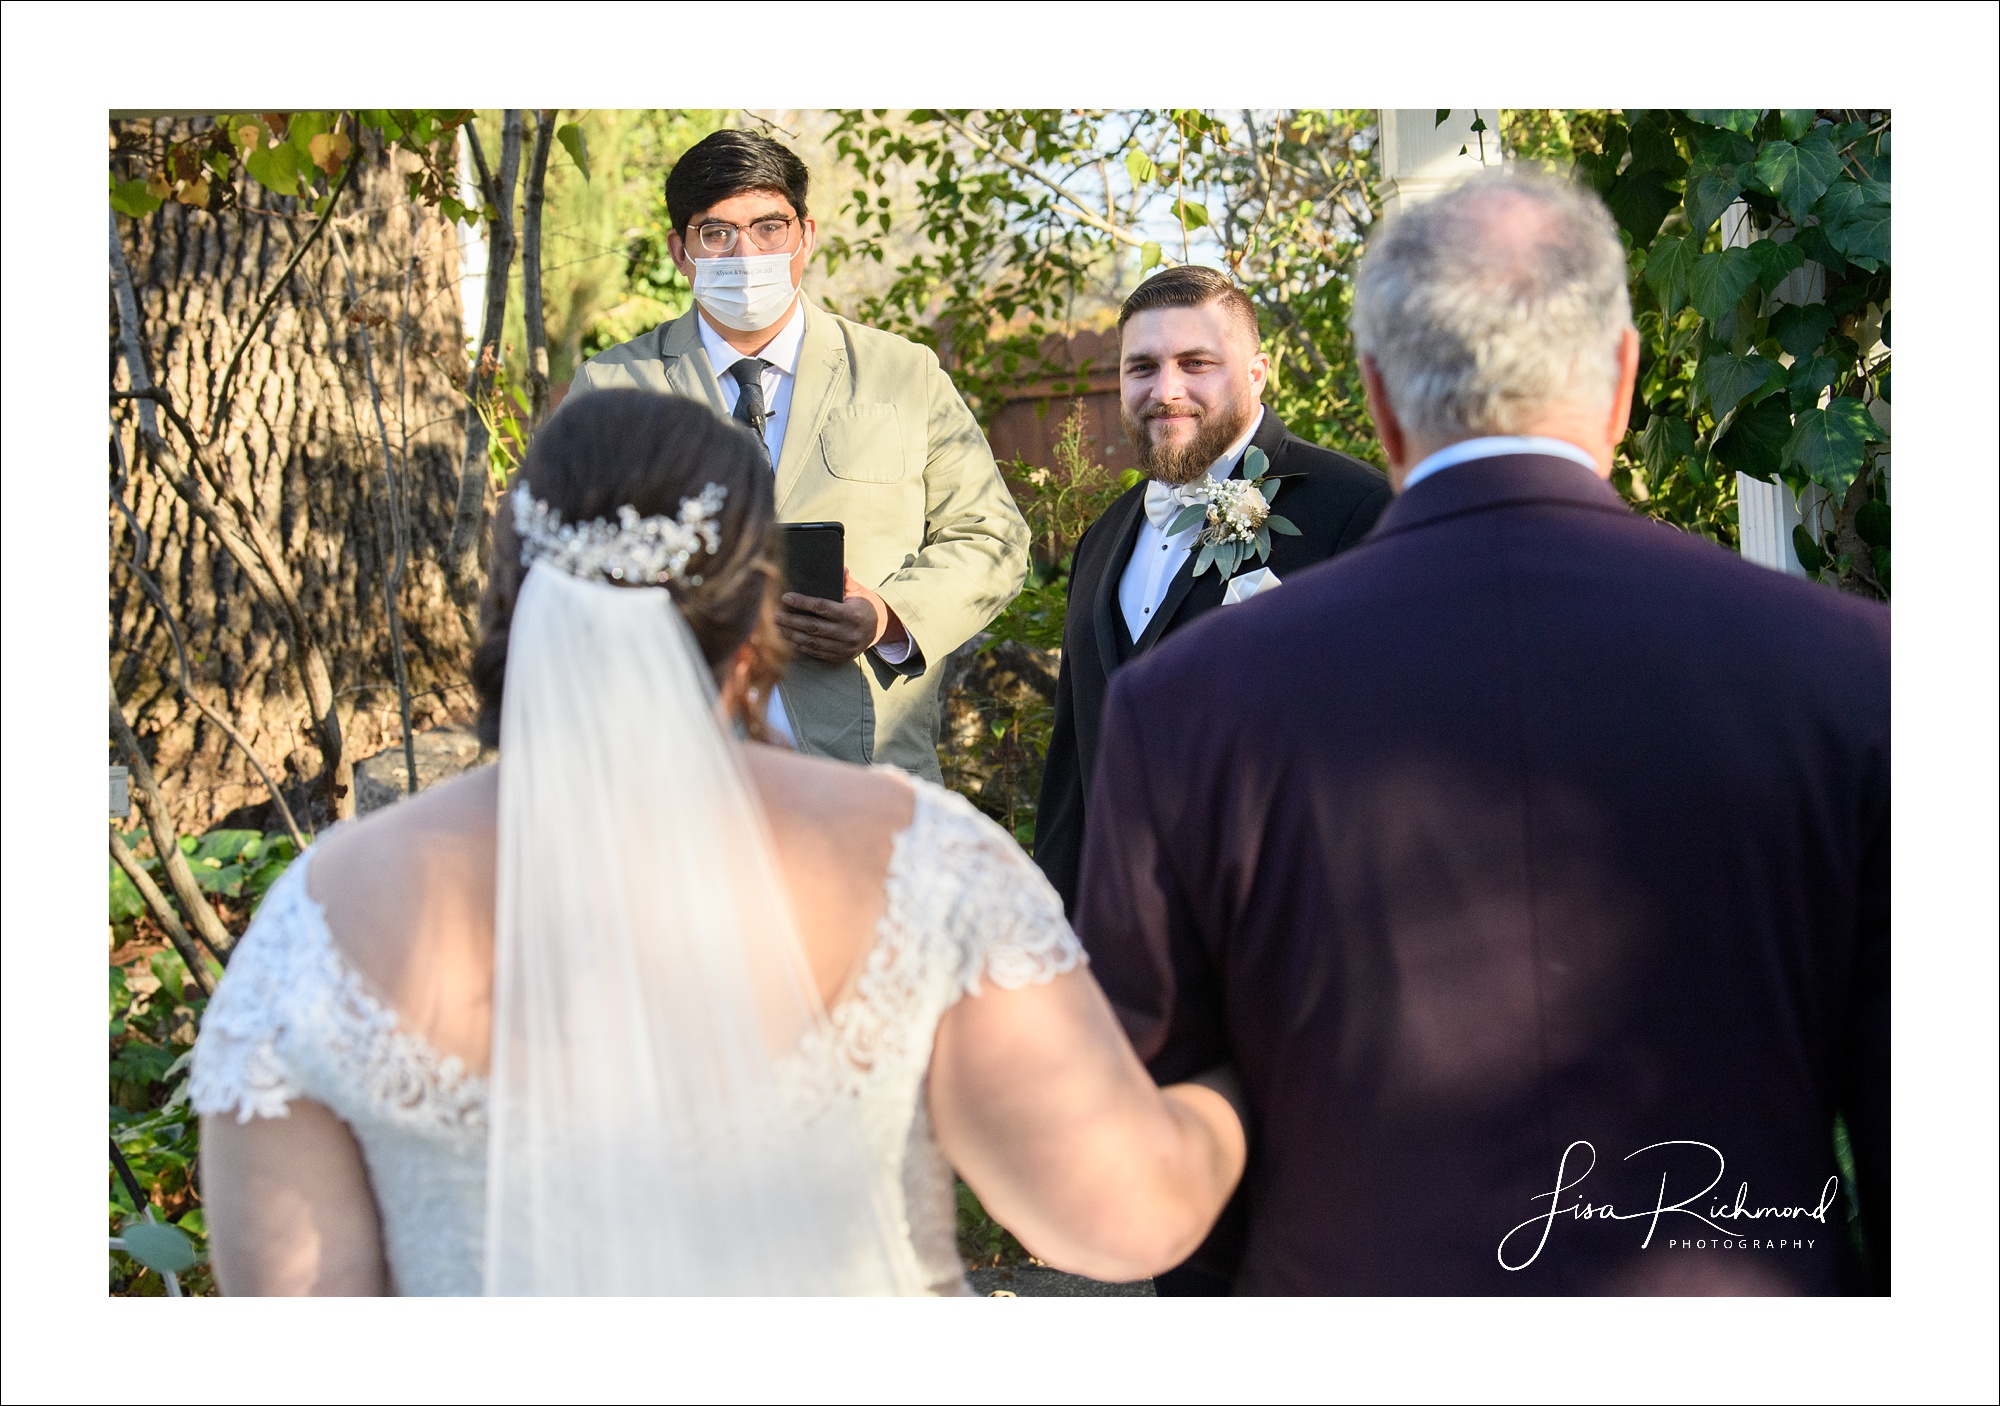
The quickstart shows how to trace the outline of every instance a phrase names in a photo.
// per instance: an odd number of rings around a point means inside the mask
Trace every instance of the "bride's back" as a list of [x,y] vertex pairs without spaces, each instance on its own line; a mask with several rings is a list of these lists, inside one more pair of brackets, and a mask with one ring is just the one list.
[[[395,805],[359,824],[338,828],[314,848],[307,883],[336,948],[380,1000],[440,1054],[483,1076],[490,1065],[496,880],[498,769],[489,765]],[[750,747],[744,758],[769,824],[773,853],[821,1005],[834,1006],[872,943],[883,909],[883,883],[896,835],[909,825],[913,802],[909,785],[887,774],[764,747]]]

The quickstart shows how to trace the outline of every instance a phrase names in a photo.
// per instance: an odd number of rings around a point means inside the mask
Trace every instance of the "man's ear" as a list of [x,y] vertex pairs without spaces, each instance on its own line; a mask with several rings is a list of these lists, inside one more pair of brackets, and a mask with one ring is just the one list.
[[1253,394],[1253,399],[1260,399],[1269,375],[1271,360],[1268,353],[1260,348],[1254,352],[1249,361],[1248,368],[1249,383]]
[[676,268],[685,276],[692,278],[691,269],[687,266],[689,262],[686,252],[684,240],[678,232],[669,232],[667,239],[670,257]]
[[1407,438],[1389,402],[1380,372],[1370,357],[1362,356],[1361,371],[1368,408],[1389,462],[1391,484],[1400,490],[1401,472],[1411,467],[1406,461]]

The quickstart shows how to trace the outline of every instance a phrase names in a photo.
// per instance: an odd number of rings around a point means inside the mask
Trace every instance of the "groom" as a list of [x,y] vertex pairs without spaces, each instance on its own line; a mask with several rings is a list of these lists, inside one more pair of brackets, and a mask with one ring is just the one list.
[[1075,549],[1051,741],[1042,778],[1033,857],[1074,914],[1082,855],[1086,804],[1108,680],[1115,669],[1224,603],[1228,588],[1215,565],[1197,575],[1199,527],[1171,530],[1191,492],[1209,481],[1241,477],[1248,448],[1260,448],[1277,483],[1271,508],[1297,529],[1297,535],[1272,534],[1269,562],[1247,561],[1237,576],[1271,587],[1360,541],[1391,499],[1384,476],[1366,464],[1301,440],[1260,403],[1271,360],[1260,347],[1254,304],[1222,272],[1186,265],[1157,273],[1130,294],[1119,313],[1121,418],[1149,481],[1126,492],[1087,530]]

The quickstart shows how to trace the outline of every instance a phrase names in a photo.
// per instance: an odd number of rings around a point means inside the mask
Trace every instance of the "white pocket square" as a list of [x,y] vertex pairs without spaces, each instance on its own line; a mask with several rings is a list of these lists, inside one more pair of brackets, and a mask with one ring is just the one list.
[[1280,585],[1280,578],[1267,566],[1232,578],[1227,585],[1223,601],[1225,605],[1239,603]]

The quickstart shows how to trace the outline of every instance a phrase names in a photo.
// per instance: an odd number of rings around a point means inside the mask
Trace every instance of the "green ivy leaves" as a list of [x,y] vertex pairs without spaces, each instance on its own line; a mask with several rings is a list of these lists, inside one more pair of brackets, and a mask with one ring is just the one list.
[[1795,466],[1838,498],[1844,495],[1863,465],[1867,445],[1887,438],[1862,400],[1847,397],[1833,400],[1827,407],[1808,410],[1796,417],[1794,429],[1783,447],[1780,471]]
[[1890,219],[1889,186],[1878,181],[1843,181],[1830,186],[1818,203],[1816,213],[1829,244],[1849,260],[1872,272],[1890,261]]
[[1801,223],[1841,171],[1841,160],[1828,138],[1822,133],[1814,132],[1796,143],[1782,140],[1768,143],[1761,147],[1749,170],[1756,187],[1780,200],[1788,212]]
[[1671,324],[1676,314],[1687,302],[1689,291],[1689,270],[1695,254],[1688,241],[1669,236],[1658,239],[1648,254],[1643,277],[1659,302],[1666,322]]
[[1697,378],[1701,396],[1708,402],[1712,414],[1718,422],[1747,398],[1756,395],[1767,387],[1783,384],[1786,371],[1780,363],[1753,353],[1739,355],[1724,349],[1714,349],[1703,359]]
[[1759,281],[1760,267],[1758,258],[1745,248],[1728,248],[1697,256],[1689,266],[1687,278],[1690,301],[1703,318],[1714,322],[1726,315]]

